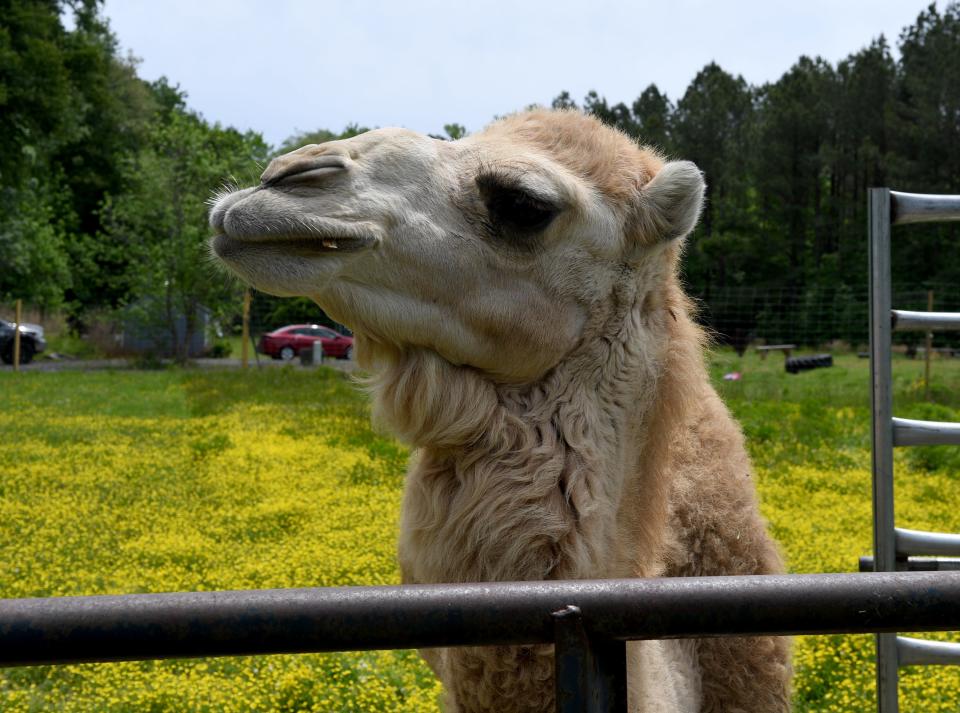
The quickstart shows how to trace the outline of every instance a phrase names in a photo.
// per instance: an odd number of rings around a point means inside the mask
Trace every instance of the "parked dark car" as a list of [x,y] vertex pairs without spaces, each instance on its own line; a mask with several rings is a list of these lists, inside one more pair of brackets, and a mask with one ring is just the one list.
[[328,327],[312,324],[299,324],[286,326],[263,335],[258,346],[258,351],[273,358],[288,361],[294,358],[304,349],[312,349],[315,341],[320,340],[325,356],[348,359],[352,356],[353,338],[339,333]]
[[[43,352],[46,347],[42,328],[38,325],[21,324],[19,329],[20,333],[20,364],[28,364],[37,353]],[[15,324],[4,320],[0,319],[0,359],[7,364],[13,364],[14,358],[14,346]]]

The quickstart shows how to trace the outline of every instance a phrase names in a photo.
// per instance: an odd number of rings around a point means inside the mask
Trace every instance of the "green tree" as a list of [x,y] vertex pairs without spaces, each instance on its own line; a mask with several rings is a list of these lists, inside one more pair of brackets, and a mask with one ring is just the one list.
[[[136,75],[134,61],[117,59],[115,40],[99,13],[99,1],[83,0],[68,3],[49,0],[0,0],[0,244],[12,267],[0,274],[0,298],[22,297],[48,307],[66,300],[88,305],[110,301],[110,266],[98,264],[94,256],[100,222],[98,208],[107,193],[122,191],[126,175],[124,163],[144,138],[152,113],[150,93]],[[66,31],[60,19],[68,11],[73,13],[74,29]]]
[[455,123],[444,124],[444,130],[447,136],[451,140],[457,140],[467,136],[467,130],[462,124]]
[[904,30],[900,39],[900,97],[899,110],[901,121],[898,130],[901,151],[904,157],[903,178],[909,180],[917,191],[960,192],[960,78],[957,71],[960,66],[960,4],[951,3],[940,13],[933,4],[919,15],[915,23]]
[[678,102],[671,124],[672,143],[677,155],[695,162],[704,173],[707,187],[701,224],[691,238],[685,267],[687,279],[701,295],[709,296],[711,289],[740,285],[749,278],[752,284],[757,277],[757,263],[769,253],[754,248],[758,235],[752,204],[751,175],[752,137],[755,125],[754,94],[742,77],[731,75],[712,62],[699,72]]
[[833,107],[831,99],[835,92],[836,75],[832,67],[820,58],[802,58],[775,83],[765,86],[761,91],[761,118],[758,136],[761,149],[756,158],[757,182],[764,187],[760,197],[763,226],[771,247],[785,255],[787,262],[779,279],[794,287],[802,286],[807,274],[812,274],[820,268],[820,261],[828,249],[832,227],[827,219],[827,199],[829,195],[827,157],[833,134]]
[[832,138],[824,148],[825,170],[829,172],[829,196],[823,207],[827,228],[820,235],[821,242],[818,246],[821,256],[835,255],[836,273],[833,277],[839,282],[865,291],[867,282],[864,267],[867,260],[866,242],[863,238],[866,223],[867,191],[869,187],[887,185],[897,162],[892,141],[895,121],[897,69],[885,39],[881,36],[867,47],[841,61],[837,66],[833,95],[828,101],[833,118]]
[[1,0],[0,5],[0,252],[4,257],[5,269],[0,272],[0,299],[22,298],[45,305],[58,305],[70,280],[68,260],[65,251],[70,216],[56,216],[66,206],[60,199],[61,173],[50,158],[63,141],[80,135],[81,128],[74,115],[78,100],[65,60],[66,33],[60,21],[60,4],[26,0]]
[[576,102],[572,98],[568,91],[564,90],[556,97],[552,100],[551,105],[552,108],[558,110],[578,109]]
[[633,103],[632,108],[633,117],[637,128],[638,137],[642,143],[654,146],[668,153],[672,151],[671,123],[674,108],[666,95],[660,92],[655,84],[650,84]]
[[[235,310],[239,292],[237,284],[216,274],[208,253],[207,199],[230,175],[245,184],[253,181],[250,168],[267,159],[268,148],[258,133],[246,133],[207,124],[201,117],[182,108],[173,108],[164,120],[154,125],[148,142],[137,158],[129,191],[108,198],[102,211],[107,228],[104,237],[113,250],[124,253],[127,266],[127,309],[149,327],[165,329],[174,355],[180,362],[188,359],[188,337],[195,329],[201,308],[222,316]],[[186,330],[177,330],[177,321],[185,320]]]
[[699,72],[678,102],[673,123],[673,131],[678,152],[698,165],[705,174],[707,184],[706,203],[703,220],[704,232],[709,235],[743,218],[735,213],[744,206],[729,206],[745,193],[744,188],[749,179],[749,146],[754,116],[752,91],[743,78],[731,75],[712,62]]
[[[960,53],[960,3],[950,3],[940,13],[932,3],[900,36],[900,56],[896,129],[894,140],[897,155],[892,185],[906,191],[954,194],[960,193]],[[926,226],[902,231],[893,245],[894,281],[915,285],[925,281],[956,283],[960,278],[960,260],[956,248],[960,233],[955,224]]]
[[62,303],[65,289],[71,284],[71,274],[64,225],[58,217],[56,196],[47,195],[45,186],[37,186],[17,190],[5,189],[0,200],[0,212],[4,217],[0,219],[0,254],[3,266],[0,270],[0,302],[20,298],[44,307],[54,307]]
[[583,110],[587,113],[592,114],[605,123],[616,128],[633,137],[637,137],[639,129],[629,108],[621,102],[609,107],[606,98],[598,96],[596,91],[590,90],[583,101]]

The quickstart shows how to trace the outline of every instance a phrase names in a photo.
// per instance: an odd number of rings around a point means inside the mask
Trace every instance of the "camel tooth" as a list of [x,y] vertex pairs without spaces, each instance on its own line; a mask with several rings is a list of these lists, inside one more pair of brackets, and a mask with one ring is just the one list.
[[337,245],[335,241],[331,239],[322,239],[322,246],[332,249],[337,249]]

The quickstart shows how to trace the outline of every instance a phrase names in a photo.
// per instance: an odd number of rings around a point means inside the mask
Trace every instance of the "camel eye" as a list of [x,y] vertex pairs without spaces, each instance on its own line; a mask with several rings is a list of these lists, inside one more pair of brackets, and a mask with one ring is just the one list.
[[511,190],[505,190],[497,193],[488,200],[487,207],[493,221],[501,225],[528,231],[540,230],[546,227],[556,214],[555,208],[542,203],[522,192]]
[[478,181],[479,188],[491,222],[495,227],[528,233],[543,230],[559,212],[556,207],[530,195],[523,190],[498,184],[491,181]]

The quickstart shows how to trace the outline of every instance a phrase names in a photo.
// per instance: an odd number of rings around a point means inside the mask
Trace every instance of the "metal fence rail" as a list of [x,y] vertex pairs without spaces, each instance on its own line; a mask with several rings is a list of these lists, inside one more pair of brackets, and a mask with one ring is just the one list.
[[951,630],[960,628],[960,572],[927,572],[717,577],[393,586],[95,596],[0,600],[0,666],[191,657],[449,646],[556,644],[558,711],[625,711],[624,639]]
[[591,636],[618,640],[739,635],[872,632],[903,628],[914,631],[960,628],[960,572],[780,575],[421,585],[172,593],[0,600],[0,666],[180,657],[451,646],[536,644],[554,642],[554,613],[575,605],[582,613],[584,626]]
[[897,637],[897,648],[900,667],[916,665],[957,665],[960,661],[960,651],[951,643],[904,637]]
[[919,194],[895,191],[883,188],[870,190],[889,191],[891,198],[890,222],[894,225],[928,222],[937,222],[960,221],[960,195],[949,195]]
[[960,556],[960,534],[921,531],[896,527],[894,531],[895,546],[900,559],[916,555],[940,556],[953,557]]
[[903,310],[892,310],[893,327],[895,331],[925,331],[929,330],[948,331],[960,330],[960,317],[957,313],[931,312],[923,312]]
[[907,419],[893,417],[892,421],[893,427],[893,446],[953,445],[960,445],[960,424]]

